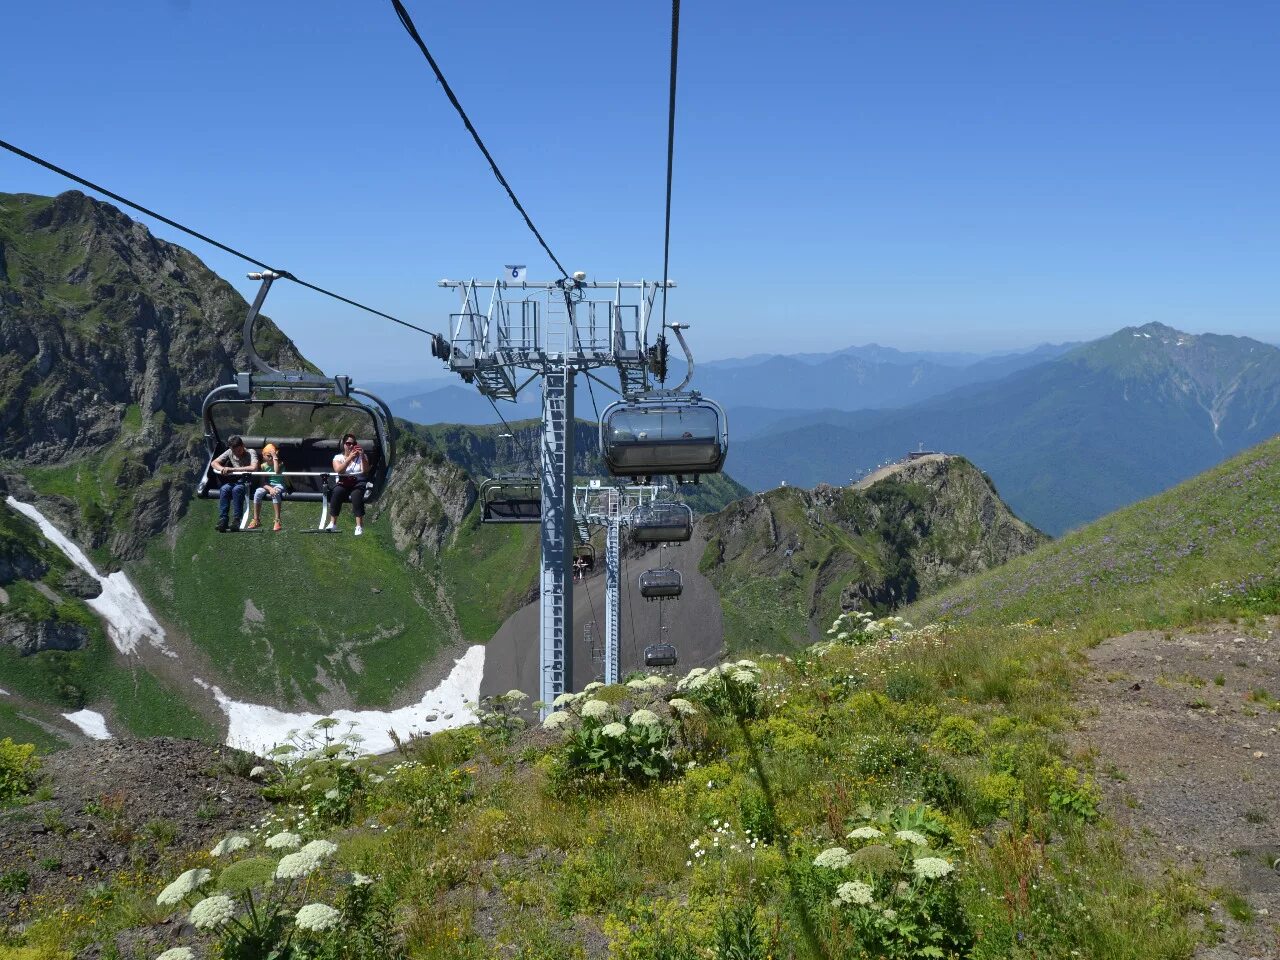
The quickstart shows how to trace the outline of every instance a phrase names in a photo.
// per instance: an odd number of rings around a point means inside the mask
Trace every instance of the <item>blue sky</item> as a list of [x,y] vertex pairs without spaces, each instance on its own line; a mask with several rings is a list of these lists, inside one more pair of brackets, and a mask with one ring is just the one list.
[[[699,358],[831,349],[873,341],[906,349],[996,349],[1091,337],[1154,319],[1183,329],[1276,338],[1280,236],[1280,70],[1275,65],[1280,7],[1262,3],[686,3],[683,8],[672,252],[672,317],[688,322]],[[442,327],[453,298],[434,287],[439,277],[493,276],[505,262],[528,262],[533,278],[553,275],[385,1],[258,3],[204,0],[111,4],[76,2],[23,4],[6,18],[1,136],[299,275],[429,327]],[[644,3],[406,3],[426,40],[531,215],[565,265],[599,278],[660,276],[669,5]],[[276,286],[268,310],[314,361],[368,381],[438,374],[424,338],[295,288]],[[69,185],[8,153],[0,157],[0,190],[52,193]],[[237,261],[159,227],[158,234],[187,244],[244,292],[251,290]]]

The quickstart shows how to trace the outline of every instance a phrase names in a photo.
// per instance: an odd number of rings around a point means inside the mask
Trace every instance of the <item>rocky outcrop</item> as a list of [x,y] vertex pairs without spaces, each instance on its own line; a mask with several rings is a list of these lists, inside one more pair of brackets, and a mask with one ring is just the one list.
[[812,490],[786,487],[742,499],[699,522],[709,544],[700,566],[718,588],[726,605],[750,606],[767,596],[769,613],[777,619],[780,641],[797,642],[818,637],[818,627],[842,609],[890,609],[934,592],[947,585],[1034,549],[1048,538],[1013,515],[984,474],[963,458],[941,456],[901,466],[863,489],[822,485]]
[[48,650],[70,651],[84,648],[89,640],[89,632],[82,624],[56,619],[50,619],[34,622],[20,616],[0,615],[0,643],[14,647],[20,655],[25,656]]
[[453,538],[460,524],[474,505],[477,494],[476,487],[461,469],[442,458],[425,453],[409,453],[397,467],[385,496],[380,499],[374,513],[375,517],[386,516],[389,521],[394,543],[412,566],[421,567],[427,558],[436,556]]
[[[95,483],[76,481],[76,493],[54,511],[71,519],[69,532],[82,544],[108,547],[113,558],[139,557],[147,539],[172,525],[185,510],[200,462],[200,411],[203,395],[246,365],[239,334],[247,306],[242,297],[189,251],[160,239],[112,206],[71,190],[54,198],[0,194],[0,254],[9,269],[0,272],[0,456],[21,467],[64,467],[72,475],[79,465]],[[258,349],[295,368],[302,361],[289,342],[266,320]]]

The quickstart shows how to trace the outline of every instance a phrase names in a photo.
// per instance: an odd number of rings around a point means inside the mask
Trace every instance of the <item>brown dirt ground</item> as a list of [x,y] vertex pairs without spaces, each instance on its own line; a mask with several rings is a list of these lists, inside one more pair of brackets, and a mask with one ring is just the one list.
[[169,852],[210,846],[231,830],[254,820],[268,808],[258,785],[245,776],[253,761],[228,748],[194,741],[160,738],[145,740],[111,740],[75,746],[44,759],[41,791],[22,805],[0,809],[0,874],[26,874],[26,890],[0,892],[0,928],[22,921],[27,901],[44,892],[56,898],[120,871],[135,868],[154,869]]
[[[1280,770],[1280,707],[1272,697],[1280,697],[1280,618],[1269,618],[1253,625],[1211,624],[1188,630],[1137,632],[1107,639],[1089,653],[1090,674],[1080,687],[1081,724],[1072,737],[1074,749],[1093,752],[1108,814],[1120,826],[1141,867],[1155,876],[1167,868],[1190,871],[1215,898],[1209,920],[1226,928],[1218,945],[1203,947],[1196,955],[1201,960],[1249,960],[1280,957]],[[1223,900],[1232,892],[1245,898],[1253,917],[1244,923],[1232,917]]]

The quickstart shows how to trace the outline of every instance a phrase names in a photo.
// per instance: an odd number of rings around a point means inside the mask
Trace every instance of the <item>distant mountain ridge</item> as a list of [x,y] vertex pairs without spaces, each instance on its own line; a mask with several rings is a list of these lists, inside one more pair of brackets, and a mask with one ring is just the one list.
[[1192,335],[1155,323],[1125,329],[1076,348],[1058,358],[990,383],[970,385],[900,410],[822,413],[822,421],[803,425],[784,420],[735,446],[735,475],[754,489],[767,489],[782,481],[807,486],[820,482],[847,482],[855,473],[899,457],[922,441],[930,448],[963,455],[983,465],[1017,515],[1055,534],[1166,488],[1280,431],[1280,349],[1250,338],[1214,335]]
[[[848,411],[905,406],[968,384],[994,380],[1064,354],[1076,344],[1044,344],[1027,351],[985,355],[928,351],[908,352],[872,344],[850,347],[827,354],[760,354],[745,358],[695,363],[695,376],[690,385],[726,408],[734,421],[739,408],[762,409],[765,419],[777,419],[777,411],[805,412],[819,407]],[[487,400],[455,381],[424,380],[417,384],[386,385],[388,402],[395,414],[419,423],[489,424],[498,419]],[[536,391],[528,391],[515,403],[497,403],[498,409],[507,420],[538,416],[540,402]],[[577,409],[579,416],[593,417],[589,392],[579,383]],[[672,357],[668,385],[681,381],[687,368],[682,358]],[[607,401],[601,396],[596,403],[601,410]],[[767,397],[762,397],[761,386],[767,384]],[[768,399],[768,407],[761,408],[761,399]]]

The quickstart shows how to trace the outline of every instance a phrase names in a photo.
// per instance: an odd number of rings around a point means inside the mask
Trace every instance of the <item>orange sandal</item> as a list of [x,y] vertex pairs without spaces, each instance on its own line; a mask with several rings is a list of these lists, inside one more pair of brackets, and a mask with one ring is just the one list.
[[247,527],[248,530],[254,530],[259,528],[260,524],[257,519],[252,519],[249,523]]
[[273,532],[279,532],[282,530],[282,526],[280,522],[276,521],[273,526]]

